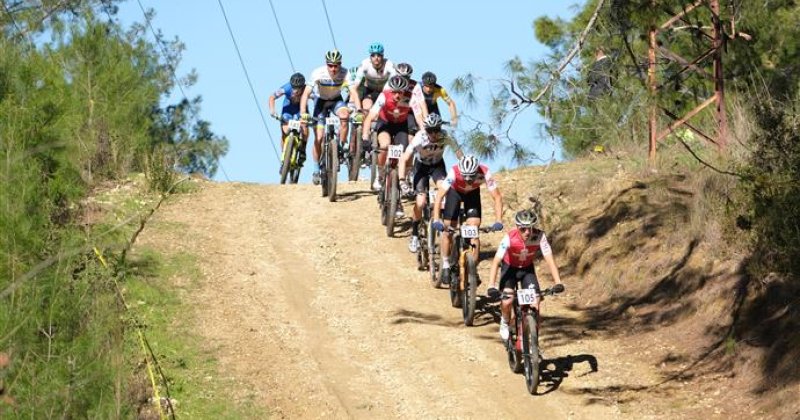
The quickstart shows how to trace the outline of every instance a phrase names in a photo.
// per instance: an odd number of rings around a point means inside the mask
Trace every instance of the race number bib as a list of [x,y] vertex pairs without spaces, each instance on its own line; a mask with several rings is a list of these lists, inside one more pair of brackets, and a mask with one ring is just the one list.
[[399,159],[402,155],[403,150],[403,146],[401,145],[390,145],[388,153],[388,157],[391,159]]
[[330,125],[334,126],[339,125],[340,120],[338,117],[332,116],[326,118],[326,125]]
[[301,127],[301,122],[298,120],[290,120],[288,123],[289,130],[300,131]]
[[462,238],[468,239],[477,238],[479,235],[479,231],[477,226],[467,225],[462,225],[461,228],[461,234]]
[[517,295],[518,303],[521,305],[536,305],[538,302],[538,296],[535,289],[517,289]]

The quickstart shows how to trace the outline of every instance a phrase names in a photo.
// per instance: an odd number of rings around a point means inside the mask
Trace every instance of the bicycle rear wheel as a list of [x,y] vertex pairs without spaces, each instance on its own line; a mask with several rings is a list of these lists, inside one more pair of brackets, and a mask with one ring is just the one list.
[[540,360],[538,342],[538,333],[536,327],[536,317],[532,314],[525,315],[525,322],[523,336],[523,352],[524,372],[527,388],[530,394],[535,395],[539,384],[540,374]]
[[386,217],[386,232],[388,237],[394,237],[395,217],[399,200],[399,191],[397,169],[395,168],[391,168],[386,175],[387,179],[387,185],[385,199]]
[[337,136],[332,136],[329,141],[330,143],[328,149],[327,169],[328,185],[328,197],[330,202],[334,202],[338,199],[336,194],[339,168],[339,163],[338,150],[339,148]]
[[289,176],[292,165],[292,158],[295,153],[295,147],[296,139],[294,134],[289,134],[286,138],[284,142],[283,155],[282,163],[280,175],[280,184],[286,184],[287,178]]
[[466,263],[464,269],[465,277],[463,290],[461,291],[462,301],[462,311],[465,326],[472,326],[473,324],[476,310],[477,298],[477,270],[475,262],[470,252],[467,253],[465,260]]

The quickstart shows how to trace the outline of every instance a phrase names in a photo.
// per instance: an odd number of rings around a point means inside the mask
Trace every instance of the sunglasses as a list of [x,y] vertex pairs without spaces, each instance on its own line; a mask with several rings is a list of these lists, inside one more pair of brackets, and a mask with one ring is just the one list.
[[384,54],[375,53],[370,54],[371,57],[381,57],[382,59],[383,55]]
[[473,182],[476,178],[476,176],[472,175],[473,176],[468,176],[464,175],[463,178],[467,183],[469,183]]
[[337,68],[341,65],[337,64],[332,64],[328,63],[327,66],[329,68]]
[[437,134],[441,133],[441,128],[426,128],[426,131],[429,133],[433,134]]
[[533,230],[533,228],[531,227],[526,227],[518,226],[518,230],[521,232],[532,232]]

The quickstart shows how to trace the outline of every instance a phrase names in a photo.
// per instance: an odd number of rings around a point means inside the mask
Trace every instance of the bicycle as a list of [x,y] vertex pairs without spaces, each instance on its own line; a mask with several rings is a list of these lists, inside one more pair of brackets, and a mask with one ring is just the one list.
[[339,144],[338,129],[341,119],[330,110],[326,118],[318,117],[314,119],[315,123],[324,121],[325,125],[325,137],[322,143],[320,158],[320,184],[322,188],[322,197],[328,197],[330,202],[335,202],[337,197],[336,194],[338,173],[339,169]]
[[395,221],[396,214],[400,200],[400,194],[397,164],[403,153],[403,146],[392,144],[386,149],[379,149],[380,151],[387,150],[387,157],[384,166],[384,174],[385,178],[383,188],[378,194],[378,200],[381,211],[382,222],[386,228],[386,233],[388,237],[393,237],[394,233]]
[[476,246],[472,240],[479,237],[480,232],[488,233],[494,230],[490,227],[481,227],[463,224],[466,218],[462,209],[459,228],[448,227],[448,230],[453,236],[450,254],[451,267],[450,271],[451,275],[449,288],[452,307],[461,308],[465,326],[472,326],[474,320],[477,304],[477,289],[479,281],[476,262],[473,256]]
[[[367,166],[370,162],[369,155],[363,151],[362,142],[360,136],[362,131],[362,127],[364,119],[364,114],[356,110],[352,110],[353,112],[350,118],[350,123],[349,146],[345,149],[350,151],[346,161],[348,169],[348,177],[349,181],[357,181],[360,169]],[[374,182],[373,178],[370,182]]]
[[[505,342],[509,366],[514,373],[524,372],[527,388],[530,394],[535,395],[540,381],[541,365],[541,358],[538,342],[540,315],[537,309],[540,297],[533,288],[520,288],[516,288],[516,292],[512,297],[512,313],[514,317],[514,328],[510,330],[509,338]],[[561,284],[557,284],[541,293],[541,298],[563,292],[565,287]],[[504,292],[502,298],[509,298],[508,294]]]
[[280,184],[286,184],[287,179],[294,184],[298,182],[300,171],[305,160],[305,143],[302,139],[301,130],[302,124],[301,120],[280,118],[280,122],[288,124],[288,132],[285,138],[284,143],[280,176]]

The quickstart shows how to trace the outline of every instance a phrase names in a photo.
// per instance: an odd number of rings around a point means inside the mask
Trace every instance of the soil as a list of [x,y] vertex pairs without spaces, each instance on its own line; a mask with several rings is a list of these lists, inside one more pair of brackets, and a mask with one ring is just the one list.
[[[278,186],[201,181],[197,192],[177,196],[161,207],[140,240],[197,255],[203,275],[196,290],[186,297],[195,309],[188,317],[217,359],[221,371],[240,385],[231,398],[256,402],[275,418],[486,418],[657,418],[766,418],[750,397],[730,397],[730,386],[741,384],[722,371],[695,377],[668,374],[693,368],[691,359],[664,357],[684,353],[675,330],[627,329],[624,320],[636,316],[636,306],[626,312],[622,322],[606,325],[604,330],[592,330],[591,298],[579,273],[565,269],[566,292],[543,302],[542,353],[548,364],[538,396],[528,394],[523,376],[509,370],[494,313],[481,311],[473,327],[464,327],[460,311],[451,307],[447,289],[433,290],[425,272],[417,271],[415,256],[407,251],[408,218],[396,238],[388,238],[380,222],[376,199],[365,182],[339,183],[340,200],[334,204],[320,197],[320,188],[309,185]],[[482,235],[485,259],[491,256],[502,236],[498,233]],[[488,260],[480,264],[481,277],[488,278]],[[182,228],[153,232],[165,224]],[[548,276],[541,275],[543,285],[552,284]]]

